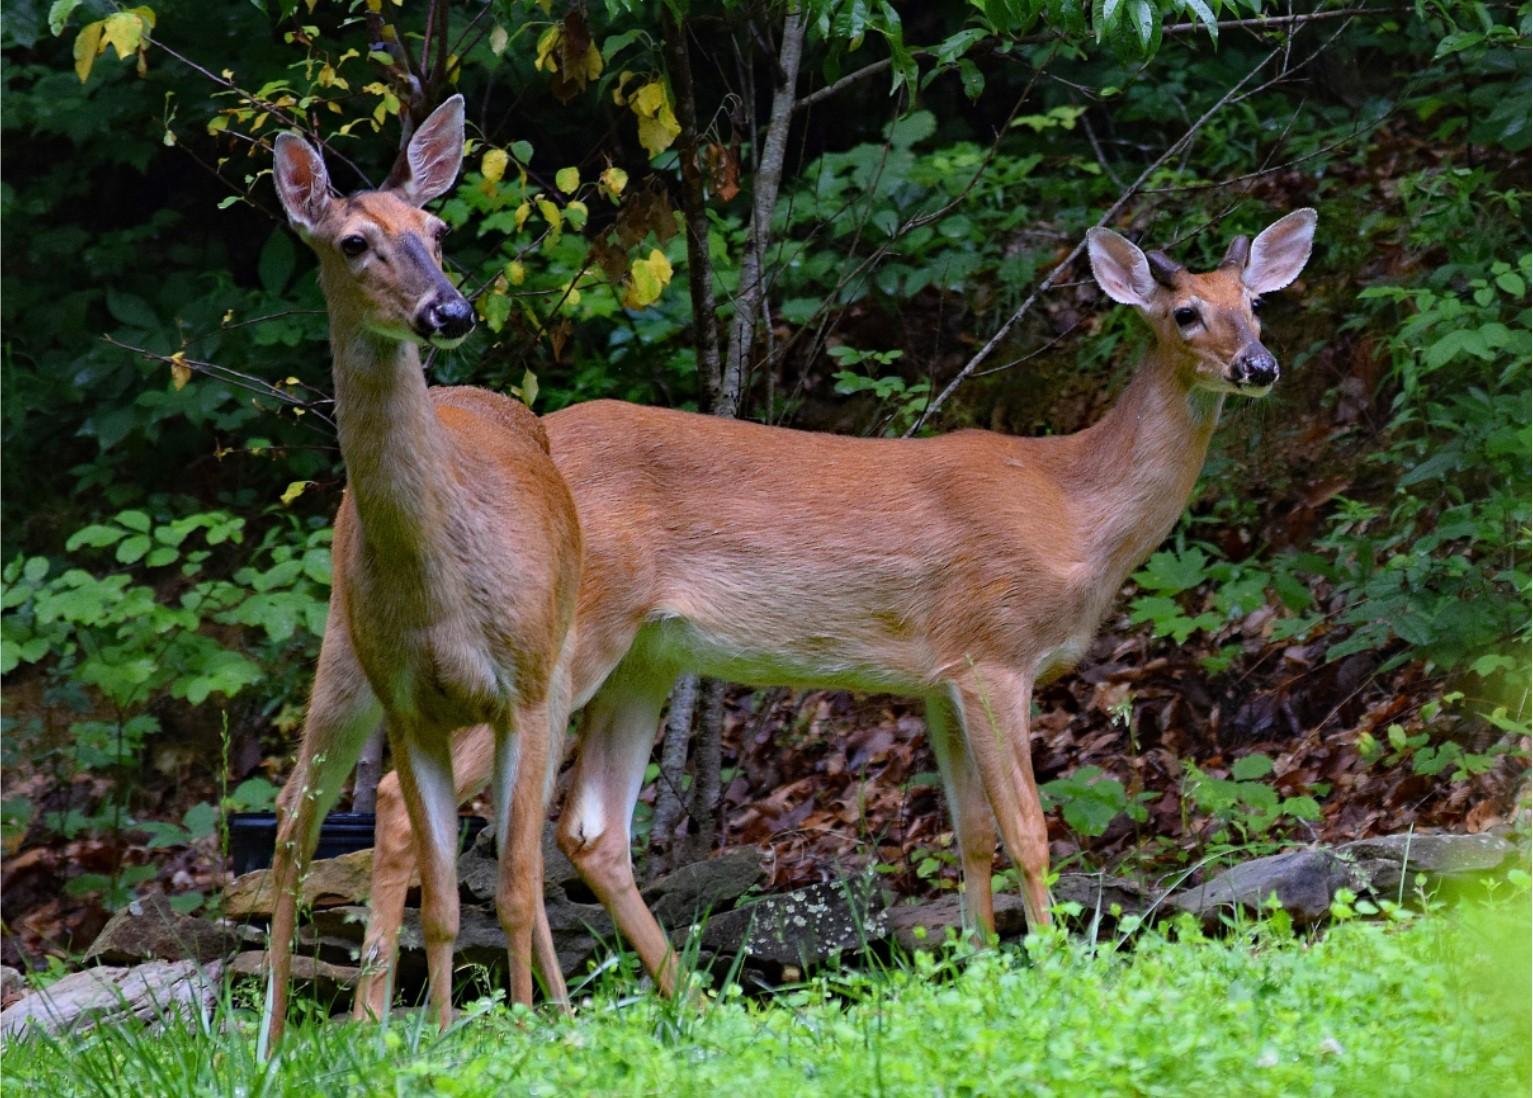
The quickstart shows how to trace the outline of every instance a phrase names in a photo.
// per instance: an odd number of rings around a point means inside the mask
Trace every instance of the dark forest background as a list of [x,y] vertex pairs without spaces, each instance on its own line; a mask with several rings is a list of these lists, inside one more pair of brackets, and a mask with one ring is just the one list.
[[[1104,412],[1148,340],[1142,323],[1096,291],[1079,250],[1086,228],[1103,222],[1194,267],[1215,263],[1226,242],[1302,205],[1320,211],[1316,251],[1301,281],[1271,300],[1263,322],[1285,376],[1265,402],[1231,404],[1191,510],[1118,601],[1082,670],[1039,696],[1035,762],[1051,803],[1055,862],[1164,874],[1222,850],[1425,827],[1517,827],[1529,749],[1529,5],[1146,0],[661,5],[486,2],[8,2],[0,31],[3,133],[0,427],[3,431],[4,961],[33,967],[86,946],[109,912],[144,891],[168,891],[186,911],[218,902],[228,812],[268,807],[290,765],[329,593],[329,523],[344,482],[329,416],[327,331],[310,255],[280,219],[270,181],[270,138],[293,127],[327,141],[333,178],[347,191],[385,177],[405,115],[456,89],[466,94],[472,144],[459,187],[440,209],[454,229],[446,250],[483,320],[468,343],[431,361],[431,380],[513,391],[542,413],[597,396],[715,411],[818,430],[888,435],[976,426],[1018,433],[1073,432]],[[779,885],[876,868],[900,895],[956,888],[953,843],[917,709],[902,699],[703,688],[695,721],[722,739],[646,789],[638,831],[657,865],[679,844],[771,843]],[[687,275],[704,267],[716,311],[702,324]],[[689,790],[651,829],[658,794]]]

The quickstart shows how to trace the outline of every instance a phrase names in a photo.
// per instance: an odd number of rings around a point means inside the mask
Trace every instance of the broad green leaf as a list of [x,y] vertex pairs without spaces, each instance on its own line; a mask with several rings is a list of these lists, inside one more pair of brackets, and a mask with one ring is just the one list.
[[568,166],[558,170],[555,175],[555,185],[562,192],[566,194],[572,193],[580,186],[580,173],[578,167]]
[[1274,767],[1273,760],[1264,754],[1250,754],[1237,759],[1231,767],[1231,774],[1237,780],[1248,781],[1264,777],[1273,772]]

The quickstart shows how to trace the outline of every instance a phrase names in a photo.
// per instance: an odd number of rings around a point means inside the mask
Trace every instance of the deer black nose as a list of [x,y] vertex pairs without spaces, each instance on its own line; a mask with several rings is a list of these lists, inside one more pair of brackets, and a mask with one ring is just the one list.
[[1243,351],[1233,362],[1233,380],[1239,387],[1264,388],[1272,384],[1277,380],[1279,373],[1278,365],[1273,355],[1264,347],[1258,344]]
[[440,336],[450,339],[456,339],[467,335],[474,325],[474,314],[471,305],[459,293],[435,299],[423,310],[418,319],[417,326],[423,336]]

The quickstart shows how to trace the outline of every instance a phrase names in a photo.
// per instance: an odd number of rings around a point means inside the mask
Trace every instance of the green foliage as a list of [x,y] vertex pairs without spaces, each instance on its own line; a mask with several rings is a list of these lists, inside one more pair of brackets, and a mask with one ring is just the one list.
[[[1212,816],[1219,824],[1232,829],[1243,843],[1263,835],[1284,819],[1300,822],[1313,822],[1321,819],[1321,810],[1314,798],[1306,795],[1283,797],[1273,786],[1262,780],[1273,772],[1273,761],[1266,755],[1252,754],[1237,759],[1229,770],[1230,778],[1220,778],[1206,772],[1189,760],[1184,760],[1183,794],[1194,808]],[[1229,840],[1229,833],[1221,829],[1211,837],[1216,844]]]
[[1155,799],[1155,793],[1141,793],[1130,796],[1120,781],[1103,775],[1101,768],[1094,766],[1083,766],[1067,777],[1048,782],[1040,787],[1046,809],[1059,808],[1067,825],[1078,834],[1084,836],[1100,836],[1120,814],[1127,814],[1132,821],[1141,822],[1148,818],[1144,802]]
[[1522,1093],[1529,1083],[1526,896],[1397,924],[1352,919],[1315,941],[1273,920],[1227,941],[1208,940],[1189,921],[1138,931],[1132,953],[1051,937],[976,955],[954,941],[873,974],[831,970],[759,1000],[732,983],[707,995],[708,1010],[682,1009],[612,978],[589,987],[575,1017],[477,1002],[443,1035],[420,1014],[373,1031],[331,1023],[321,1009],[289,1025],[281,1055],[266,1065],[256,1058],[257,1013],[226,1000],[206,1023],[105,1027],[86,1036],[28,1036],[7,1047],[7,1075],[25,1090],[55,1094],[311,1090],[317,1078],[331,1090],[444,1095],[495,1093],[750,1093],[764,1095],[927,1094],[937,1078],[947,1093],[1187,1094],[1228,1090],[1233,1078],[1250,1095]]

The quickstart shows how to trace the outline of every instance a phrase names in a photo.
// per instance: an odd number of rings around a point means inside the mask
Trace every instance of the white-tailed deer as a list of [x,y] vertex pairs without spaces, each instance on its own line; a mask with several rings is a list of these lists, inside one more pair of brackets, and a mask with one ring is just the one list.
[[297,766],[280,799],[281,818],[272,873],[277,899],[271,938],[271,1042],[282,1032],[298,885],[314,847],[318,827],[369,734],[385,719],[408,819],[396,823],[416,836],[432,1004],[443,1026],[449,1021],[453,946],[458,931],[457,806],[450,737],[457,728],[483,725],[484,765],[462,779],[481,788],[492,773],[501,859],[496,907],[507,934],[513,996],[532,1001],[532,951],[552,997],[566,997],[542,905],[541,835],[551,777],[569,710],[568,658],[582,547],[576,512],[537,418],[521,403],[478,388],[426,388],[417,342],[454,347],[473,327],[473,309],[441,272],[441,242],[446,225],[420,207],[453,185],[464,144],[462,98],[454,95],[415,130],[388,189],[334,198],[321,155],[298,136],[281,135],[276,142],[275,184],[290,221],[319,257],[319,276],[330,314],[336,416],[349,485],[334,526],[332,600]]
[[[553,456],[573,493],[586,540],[573,675],[575,704],[588,704],[559,842],[663,989],[673,988],[673,961],[667,940],[636,890],[630,863],[630,820],[667,691],[681,669],[747,684],[833,687],[921,696],[957,830],[970,922],[987,934],[994,930],[991,877],[996,831],[1021,874],[1026,915],[1034,928],[1050,923],[1047,830],[1029,755],[1029,706],[1034,688],[1074,666],[1123,581],[1171,530],[1192,492],[1226,394],[1263,395],[1277,378],[1277,362],[1258,339],[1257,299],[1294,281],[1309,257],[1316,217],[1306,208],[1283,217],[1250,243],[1237,237],[1218,269],[1198,275],[1107,230],[1091,231],[1088,252],[1097,282],[1113,300],[1136,307],[1155,331],[1155,344],[1110,414],[1069,437],[1014,438],[977,430],[918,440],[870,440],[805,433],[609,401],[584,404],[545,417]],[[411,868],[393,781],[385,778],[381,794],[368,957],[390,957]],[[489,772],[489,740],[475,730],[455,746],[461,797]],[[361,1009],[379,1009],[377,984],[359,990]]]

